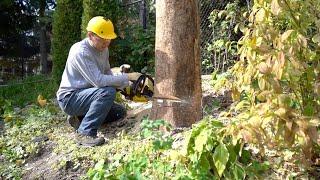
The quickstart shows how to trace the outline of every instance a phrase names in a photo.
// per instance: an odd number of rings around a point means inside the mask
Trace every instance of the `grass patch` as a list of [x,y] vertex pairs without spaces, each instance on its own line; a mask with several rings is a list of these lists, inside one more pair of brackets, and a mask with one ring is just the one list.
[[38,75],[34,76],[30,76],[21,81],[22,80],[13,80],[9,82],[8,82],[7,86],[0,87],[0,97],[1,97],[6,100],[11,102],[13,106],[18,106],[22,107],[26,105],[31,103],[35,103],[39,94],[43,96],[47,99],[53,98],[58,88],[58,85],[54,83],[54,81],[50,78],[46,76],[41,75]]

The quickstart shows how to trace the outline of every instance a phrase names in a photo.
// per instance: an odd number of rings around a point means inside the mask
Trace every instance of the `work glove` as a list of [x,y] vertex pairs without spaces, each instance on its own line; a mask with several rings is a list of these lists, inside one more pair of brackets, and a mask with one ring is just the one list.
[[131,73],[126,73],[128,77],[128,80],[131,81],[136,81],[141,75],[142,74],[137,72],[133,72]]
[[119,67],[120,68],[120,72],[123,73],[129,73],[131,68],[132,67],[128,64],[124,64]]

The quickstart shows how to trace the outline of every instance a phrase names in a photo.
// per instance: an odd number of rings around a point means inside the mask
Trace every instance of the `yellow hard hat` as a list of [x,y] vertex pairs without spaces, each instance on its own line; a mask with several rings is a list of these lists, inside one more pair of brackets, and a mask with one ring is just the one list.
[[110,20],[105,18],[102,16],[95,16],[97,17],[93,17],[89,22],[86,29],[88,30],[86,31],[90,31],[94,33],[100,37],[104,39],[114,39],[118,36],[114,33],[114,28],[113,24]]

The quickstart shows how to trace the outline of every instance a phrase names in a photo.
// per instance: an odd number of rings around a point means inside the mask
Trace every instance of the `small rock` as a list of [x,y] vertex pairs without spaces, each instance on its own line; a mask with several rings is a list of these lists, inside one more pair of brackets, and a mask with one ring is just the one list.
[[65,169],[67,170],[72,168],[73,164],[74,163],[70,160],[66,161]]
[[32,139],[34,140],[31,140],[35,143],[37,143],[44,142],[49,140],[48,136],[44,135],[42,136],[38,136]]
[[0,155],[0,162],[4,162],[4,155]]

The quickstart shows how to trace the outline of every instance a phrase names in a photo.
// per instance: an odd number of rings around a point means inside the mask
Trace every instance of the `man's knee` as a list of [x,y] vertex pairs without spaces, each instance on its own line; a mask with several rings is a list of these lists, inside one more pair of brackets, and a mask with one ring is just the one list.
[[102,88],[101,89],[101,94],[99,94],[103,97],[115,99],[116,93],[116,89],[113,87],[104,87]]

